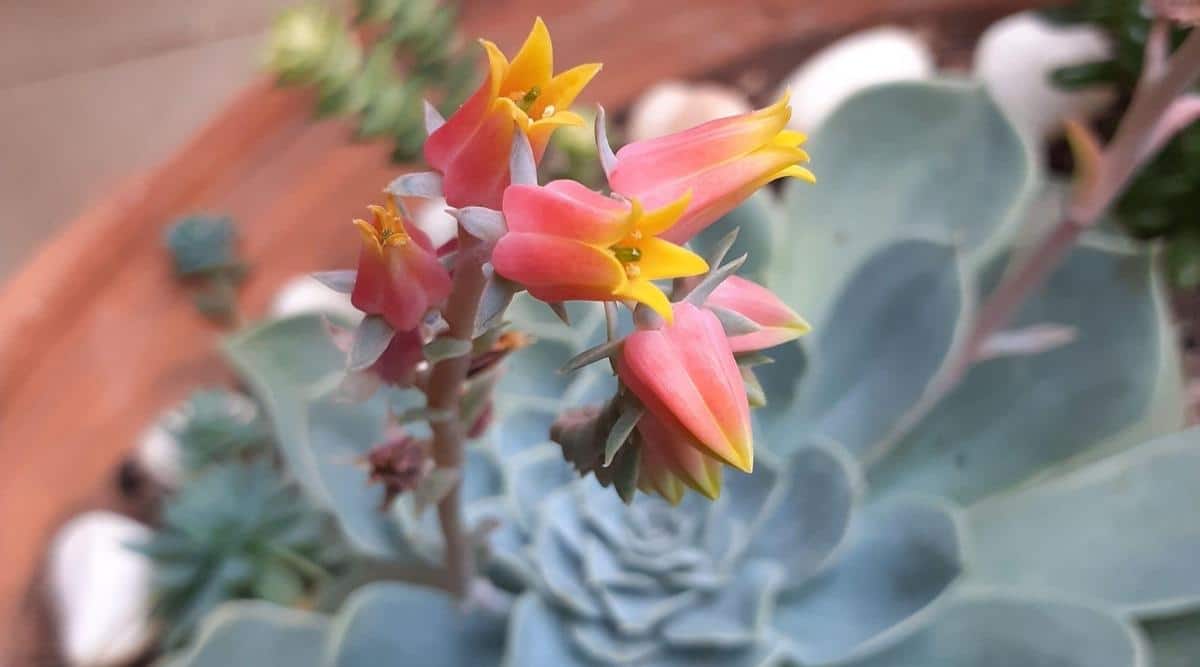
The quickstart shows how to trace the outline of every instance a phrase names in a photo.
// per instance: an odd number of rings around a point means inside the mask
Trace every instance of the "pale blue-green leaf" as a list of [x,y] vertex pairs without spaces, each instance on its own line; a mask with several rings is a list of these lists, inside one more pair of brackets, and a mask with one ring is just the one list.
[[[541,338],[532,345],[512,353],[507,360],[508,369],[501,377],[497,387],[497,392],[508,400],[516,396],[555,400],[563,396],[575,376],[558,372],[577,352],[569,343],[551,338]],[[538,335],[536,330],[532,330],[533,335]]]
[[695,605],[669,618],[662,628],[663,637],[671,644],[684,647],[729,648],[753,644],[766,632],[769,617],[773,609],[775,597],[786,576],[786,572],[780,564],[764,560],[754,560],[738,566],[728,584],[720,590],[700,598]]
[[[536,405],[528,408],[522,401],[507,402],[499,397],[506,408],[502,412],[502,418],[491,428],[491,438],[499,455],[505,459],[509,459],[525,451],[549,442],[550,429],[559,413],[554,406],[546,406]],[[517,369],[506,369],[513,372],[522,372]]]
[[503,495],[505,490],[504,485],[503,473],[491,448],[483,445],[476,445],[467,448],[463,479],[462,493],[464,502],[468,504],[478,500]]
[[[433,667],[489,666],[499,664],[505,636],[505,619],[479,610],[463,611],[454,598],[444,592],[408,584],[388,582],[368,585],[353,594],[336,618],[326,647],[325,664],[331,667],[376,667],[387,664]],[[265,664],[288,664],[268,660]]]
[[1195,515],[1200,506],[1200,427],[1145,444],[1037,486],[990,498],[970,508],[967,514],[974,556],[970,568],[971,579],[999,587],[1047,590],[1103,601],[1129,613],[1161,615],[1200,608],[1200,526]]
[[787,434],[817,433],[841,443],[861,459],[869,460],[876,452],[877,445],[920,397],[926,386],[936,375],[962,328],[967,302],[954,247],[918,239],[890,243],[869,258],[849,280],[822,328],[817,329],[812,345],[812,367],[802,383],[795,409],[769,432],[777,451],[788,451]]
[[530,449],[506,462],[507,487],[511,492],[511,498],[515,505],[516,516],[526,528],[530,529],[536,525],[540,505],[553,492],[565,486],[577,478],[577,474],[563,458],[558,446],[553,444],[544,444],[538,447]]
[[695,607],[701,593],[696,590],[682,590],[672,589],[660,584],[656,588],[642,589],[604,588],[599,591],[599,597],[606,611],[609,619],[622,634],[633,636],[643,635],[668,618],[685,609]]
[[398,531],[379,508],[382,489],[367,485],[365,471],[357,464],[370,448],[382,440],[387,407],[382,397],[354,405],[325,399],[314,400],[309,397],[310,387],[341,368],[345,358],[330,340],[318,316],[307,315],[266,324],[235,335],[225,343],[225,354],[256,394],[272,419],[282,460],[309,497],[333,515],[352,546],[364,555],[393,558],[408,551]]
[[929,623],[898,643],[874,655],[840,664],[850,667],[1147,667],[1150,663],[1145,642],[1140,633],[1124,619],[1108,610],[1048,599],[1026,599],[1013,595],[975,593],[967,594],[945,606]]
[[256,667],[260,665],[277,664],[298,667],[321,667],[321,648],[325,640],[330,624],[328,617],[318,614],[300,611],[261,601],[238,601],[224,604],[207,616],[187,650],[164,661],[164,667]]
[[583,655],[572,645],[570,627],[560,611],[554,608],[537,593],[526,593],[519,598],[513,608],[509,623],[503,663],[504,667],[592,667],[594,663]]
[[603,613],[598,599],[587,585],[582,555],[574,545],[569,545],[566,538],[548,522],[544,521],[537,528],[532,549],[532,555],[546,592],[559,604],[586,618],[597,618]]
[[395,331],[391,326],[382,316],[374,315],[367,315],[355,330],[351,349],[348,356],[348,368],[353,371],[360,371],[369,367],[377,361],[386,349],[395,335]]
[[1197,658],[1200,657],[1200,612],[1195,612],[1187,615],[1145,622],[1142,626],[1149,639],[1154,667],[1195,667]]
[[576,648],[583,654],[602,664],[633,665],[643,664],[660,649],[658,638],[651,637],[631,638],[622,635],[605,622],[590,622],[584,621],[570,623],[571,637]]
[[[868,473],[872,488],[881,494],[920,492],[970,502],[1022,482],[1052,466],[1083,455],[1144,418],[1160,383],[1161,328],[1168,327],[1151,288],[1152,263],[1146,254],[1125,254],[1082,244],[1074,250],[1042,291],[1028,298],[1011,325],[1017,327],[1046,323],[1070,326],[1079,334],[1074,342],[1036,356],[999,358],[976,365],[949,396]],[[983,292],[995,284],[1004,265],[999,258],[989,266],[981,282]]]
[[737,238],[724,256],[731,257],[747,256],[747,260],[738,273],[749,278],[760,281],[765,279],[781,217],[780,204],[771,192],[765,189],[757,192],[736,208],[699,233],[689,244],[701,256],[708,258],[721,240],[734,230],[738,230]]
[[319,272],[315,272],[310,275],[327,287],[337,292],[345,294],[350,294],[357,279],[357,271],[353,269],[346,270],[336,270]]
[[435,339],[424,346],[423,351],[425,357],[432,365],[444,360],[465,356],[473,350],[471,341],[447,337],[443,336]]
[[961,573],[962,563],[957,510],[930,501],[904,500],[867,508],[856,516],[847,545],[831,565],[803,587],[779,596],[773,622],[776,629],[791,641],[798,658],[804,663],[822,663],[855,656],[907,633],[920,624]]
[[850,455],[835,444],[829,444],[803,446],[788,458],[780,474],[780,482],[774,485],[759,523],[750,526],[752,531],[747,550],[747,557],[768,559],[778,562],[786,568],[785,585],[790,588],[799,586],[826,564],[842,542],[863,491],[862,476],[857,464]]
[[786,192],[787,218],[774,245],[769,284],[820,332],[826,325],[828,311],[843,284],[865,259],[886,243],[924,229],[974,255],[984,253],[989,238],[1003,236],[997,232],[1015,218],[1032,188],[1036,168],[1033,156],[981,85],[946,80],[882,85],[863,91],[844,103],[814,135],[809,147],[818,184],[789,183]]

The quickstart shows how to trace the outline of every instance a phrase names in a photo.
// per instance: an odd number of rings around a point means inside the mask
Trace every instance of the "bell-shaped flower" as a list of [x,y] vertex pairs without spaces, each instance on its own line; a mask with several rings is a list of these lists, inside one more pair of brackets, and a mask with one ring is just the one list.
[[518,128],[528,136],[536,160],[540,158],[554,130],[560,126],[585,124],[585,120],[568,109],[575,98],[602,66],[598,64],[581,65],[554,76],[551,38],[545,24],[538,18],[525,42],[511,63],[492,41],[480,40],[488,57],[488,75],[473,96],[429,136],[424,149],[427,162],[443,176],[442,189],[447,202],[453,207],[478,206],[499,209],[504,189],[509,183],[508,159],[514,133]]
[[704,447],[691,434],[674,421],[667,422],[660,419],[653,413],[648,412],[642,416],[637,425],[639,449],[638,488],[647,493],[656,493],[673,504],[679,504],[686,486],[714,500],[721,494],[722,462],[706,453]]
[[353,222],[361,232],[362,244],[355,282],[351,294],[351,301],[354,306],[368,315],[381,315],[397,332],[415,329],[430,308],[440,305],[450,293],[451,281],[449,273],[438,260],[435,250],[426,234],[401,216],[393,199],[389,195],[386,206],[373,205],[368,207],[372,214],[372,221],[357,219]]
[[666,239],[679,243],[685,242],[739,204],[768,182],[783,177],[794,177],[811,182],[816,181],[811,171],[801,166],[810,158],[800,147],[807,139],[802,133],[786,129],[791,113],[786,93],[778,102],[760,110],[707,122],[691,129],[662,137],[630,143],[621,148],[607,166],[608,176],[612,190],[626,197],[639,199],[647,207],[659,206],[691,191],[693,196],[680,221],[664,235]]
[[[674,304],[674,321],[659,329],[639,329],[625,339],[617,361],[617,370],[620,381],[642,402],[649,414],[668,427],[690,435],[699,451],[748,473],[753,468],[753,443],[747,396],[742,377],[720,321],[712,312],[685,302]],[[682,438],[673,438],[671,442],[682,443]]]
[[811,331],[809,324],[770,290],[754,282],[738,276],[730,276],[718,285],[705,302],[705,307],[726,309],[746,318],[760,327],[759,331],[729,337],[731,350],[736,353],[763,350],[795,339]]
[[664,292],[651,281],[698,275],[709,269],[704,259],[685,248],[660,238],[678,219],[690,200],[688,193],[654,210],[644,210],[639,202],[605,196],[573,181],[559,180],[544,186],[514,185],[505,190],[503,211],[508,231],[494,246],[492,264],[500,275],[525,287],[533,297],[552,303],[570,300],[629,301],[646,304],[668,320],[672,317],[671,305]]

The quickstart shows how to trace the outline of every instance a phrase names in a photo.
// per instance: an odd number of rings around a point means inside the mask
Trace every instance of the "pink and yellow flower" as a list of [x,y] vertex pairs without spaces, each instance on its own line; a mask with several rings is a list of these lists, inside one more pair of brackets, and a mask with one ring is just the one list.
[[706,306],[724,308],[743,316],[761,327],[757,332],[729,337],[729,344],[734,353],[763,350],[795,339],[811,331],[809,324],[768,289],[749,280],[736,276],[731,276],[723,281],[711,294],[705,302]]
[[710,121],[691,129],[662,137],[628,144],[617,151],[615,162],[608,175],[613,191],[627,197],[640,199],[647,207],[661,206],[690,191],[694,196],[679,222],[663,236],[668,240],[683,244],[769,182],[781,177],[794,177],[815,183],[813,173],[801,165],[810,158],[800,146],[807,140],[802,133],[785,129],[791,113],[786,94],[773,105],[753,112]]
[[430,308],[440,305],[450,293],[451,279],[448,272],[437,259],[436,252],[427,236],[417,227],[404,219],[397,210],[394,199],[389,196],[385,206],[372,205],[368,207],[373,216],[370,222],[360,219],[353,220],[363,239],[355,282],[351,295],[352,304],[367,315],[380,315],[397,331],[415,330]]
[[504,189],[509,183],[508,160],[514,132],[518,128],[528,136],[536,161],[540,159],[555,128],[568,125],[583,125],[586,121],[568,109],[575,98],[600,69],[600,64],[581,65],[554,76],[552,42],[546,26],[539,17],[525,42],[511,63],[492,41],[480,40],[487,54],[489,67],[485,81],[467,102],[429,136],[424,149],[427,162],[443,176],[443,192],[448,204],[455,207],[478,206],[499,209]]
[[570,300],[631,301],[646,304],[669,321],[672,317],[671,305],[665,294],[651,281],[698,275],[709,270],[706,261],[689,250],[659,237],[676,223],[691,197],[686,193],[654,210],[645,211],[637,200],[629,201],[605,196],[573,181],[559,180],[545,186],[513,185],[504,193],[503,210],[508,230],[493,249],[492,263],[499,274],[525,287],[534,297],[551,303]]
[[642,434],[651,441],[650,450],[661,450],[651,462],[675,472],[686,482],[707,495],[719,493],[719,478],[715,481],[694,453],[712,457],[745,472],[751,472],[753,467],[753,443],[748,401],[742,377],[721,323],[711,311],[686,303],[676,303],[674,307],[674,322],[661,328],[635,331],[626,338],[617,362],[619,380],[645,405],[647,413],[639,424]]

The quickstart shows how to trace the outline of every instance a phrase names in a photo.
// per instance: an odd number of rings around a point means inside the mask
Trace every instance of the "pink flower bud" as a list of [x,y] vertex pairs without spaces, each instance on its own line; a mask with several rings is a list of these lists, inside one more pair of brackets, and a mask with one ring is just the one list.
[[430,135],[425,145],[425,156],[428,163],[443,176],[443,189],[446,200],[452,207],[477,206],[499,209],[504,189],[509,185],[509,156],[514,134],[518,129],[528,136],[536,160],[540,158],[554,130],[561,126],[584,125],[585,120],[568,109],[575,98],[600,69],[600,64],[581,65],[554,77],[552,45],[548,30],[539,17],[522,47],[510,63],[494,43],[481,39],[489,64],[487,77],[476,92],[439,128]]
[[381,315],[397,331],[413,330],[418,326],[429,309],[441,304],[450,293],[451,277],[439,261],[428,237],[419,229],[401,217],[393,199],[389,196],[386,206],[369,206],[373,221],[355,220],[363,240],[356,279],[351,295],[351,304],[368,315]]
[[736,276],[732,276],[723,281],[712,293],[705,303],[706,306],[723,308],[732,311],[745,317],[761,327],[757,332],[730,337],[729,342],[734,353],[763,350],[795,339],[810,331],[810,326],[771,291],[749,280]]
[[807,153],[799,147],[807,138],[801,133],[784,128],[792,115],[785,95],[773,105],[756,111],[711,121],[688,130],[658,138],[627,144],[618,151],[608,178],[613,191],[630,198],[638,198],[646,207],[656,207],[675,200],[688,191],[694,193],[680,221],[663,235],[666,240],[684,243],[735,207],[768,182],[783,177],[795,177],[812,182],[816,179],[809,170],[798,165],[809,160]]
[[[635,331],[626,338],[618,362],[618,377],[646,407],[648,413],[664,425],[665,436],[652,438],[658,442],[671,441],[671,452],[688,446],[746,472],[753,469],[753,443],[747,396],[740,372],[721,324],[713,312],[685,303],[676,303],[674,307],[674,322],[659,329]],[[673,462],[681,469],[687,467],[698,488],[711,487],[694,461],[676,457]],[[685,445],[683,435],[692,437],[691,444]]]
[[637,426],[640,437],[638,480],[638,488],[647,493],[656,493],[673,504],[680,503],[685,485],[714,500],[719,496],[721,488],[722,462],[706,453],[705,447],[677,423],[660,420],[654,413],[646,412],[639,421]]

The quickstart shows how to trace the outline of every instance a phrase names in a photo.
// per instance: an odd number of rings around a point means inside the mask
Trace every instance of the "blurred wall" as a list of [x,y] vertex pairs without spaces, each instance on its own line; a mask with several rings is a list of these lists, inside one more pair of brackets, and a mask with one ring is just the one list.
[[0,281],[12,273],[38,244],[126,177],[165,158],[254,75],[263,32],[279,9],[297,3],[289,0],[0,0]]

